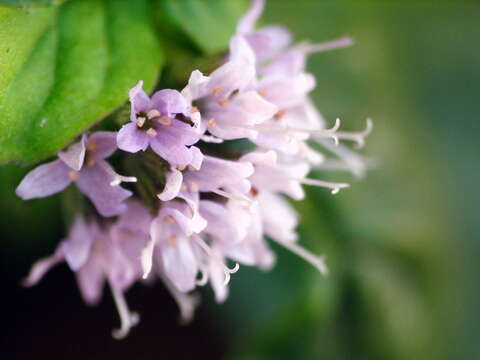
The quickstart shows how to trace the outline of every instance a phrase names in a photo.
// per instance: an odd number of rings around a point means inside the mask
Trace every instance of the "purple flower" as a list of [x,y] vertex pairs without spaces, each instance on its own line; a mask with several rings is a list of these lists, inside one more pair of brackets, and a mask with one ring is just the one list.
[[273,116],[277,111],[276,106],[266,100],[253,88],[256,81],[255,72],[255,57],[247,42],[241,36],[232,38],[230,45],[230,59],[207,77],[196,70],[191,74],[188,84],[181,93],[200,110],[203,119],[201,127],[203,132],[207,130],[212,134],[224,140],[244,138],[254,138],[256,134],[255,125],[260,124]]
[[[137,85],[128,92],[131,104],[131,110],[130,123],[123,126],[120,130],[117,137],[118,147],[125,151],[135,153],[141,150],[145,151],[149,146],[161,157],[174,166],[187,166],[194,160],[194,151],[199,151],[188,147],[198,141],[199,137],[197,126],[199,121],[198,114],[194,111],[192,112],[184,97],[178,91],[169,89],[157,91],[151,98],[142,90],[143,81],[139,81]],[[188,117],[194,126],[186,123]]]
[[23,200],[45,197],[61,191],[74,182],[82,193],[86,195],[94,204],[100,214],[107,217],[121,214],[126,208],[124,202],[132,193],[118,186],[122,182],[131,182],[137,179],[133,177],[125,177],[118,175],[104,159],[112,155],[116,148],[115,133],[111,132],[97,132],[88,137],[83,135],[80,141],[70,146],[67,151],[58,153],[59,159],[39,166],[27,174],[15,191]]
[[67,238],[61,242],[52,256],[40,260],[35,263],[24,282],[26,286],[35,285],[51,267],[62,261],[66,261],[69,266],[75,273],[81,293],[86,303],[95,305],[100,299],[105,281],[109,284],[118,310],[121,322],[121,328],[113,332],[113,336],[120,339],[127,335],[131,327],[137,324],[139,320],[138,314],[129,312],[123,293],[138,278],[132,270],[136,260],[133,253],[122,248],[114,237],[110,236],[109,228],[102,229],[97,223],[93,222],[86,223],[81,217],[77,217]]

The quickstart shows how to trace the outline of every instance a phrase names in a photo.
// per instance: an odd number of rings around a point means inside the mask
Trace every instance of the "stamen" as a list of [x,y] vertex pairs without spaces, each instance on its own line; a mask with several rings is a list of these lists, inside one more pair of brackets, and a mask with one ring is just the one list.
[[210,192],[212,192],[216,194],[224,197],[228,199],[240,202],[245,205],[248,206],[253,201],[247,197],[243,195],[233,195],[227,192],[220,189],[215,189]]
[[223,98],[225,99],[221,99],[217,101],[218,104],[223,107],[227,106],[230,102],[231,101],[227,98]]
[[341,183],[327,182],[319,180],[306,178],[302,178],[304,179],[294,179],[296,180],[302,184],[329,188],[333,190],[330,192],[334,195],[338,193],[341,189],[349,187],[350,185],[345,183]]
[[212,135],[203,135],[199,138],[203,141],[209,143],[217,143],[215,144],[223,143],[224,141],[223,139],[216,137]]
[[208,123],[209,126],[214,127],[216,126],[216,122],[215,118],[210,118],[212,119],[209,119],[207,123]]
[[167,126],[171,125],[172,121],[172,119],[166,116],[163,116],[159,118],[158,121],[161,125]]
[[172,247],[176,247],[177,243],[177,237],[174,233],[173,235],[171,235],[169,239],[169,243]]
[[364,130],[359,132],[337,132],[333,135],[336,137],[336,142],[338,145],[338,139],[347,140],[353,141],[357,143],[356,146],[358,148],[362,148],[365,144],[365,139],[371,132],[373,128],[373,122],[369,117],[366,121],[366,126]]
[[314,266],[319,270],[322,275],[328,275],[328,269],[324,261],[324,257],[315,255],[310,252],[295,242],[284,241],[280,241],[277,239],[273,239],[274,241],[283,246]]
[[109,283],[114,301],[120,318],[121,324],[121,328],[112,330],[112,335],[115,339],[119,340],[125,338],[128,334],[131,328],[139,323],[139,315],[134,312],[130,312],[124,296],[122,292],[118,290],[115,286]]
[[326,51],[338,49],[348,47],[353,45],[353,40],[349,37],[344,37],[339,39],[327,42],[316,44],[304,44],[300,45],[303,50],[308,54]]
[[88,167],[93,167],[95,165],[96,161],[94,157],[92,156],[90,156],[88,157],[86,162]]
[[198,192],[199,188],[198,184],[196,182],[190,181],[189,183],[189,187],[191,192]]
[[192,106],[191,109],[191,113],[195,113],[199,112],[199,111],[198,107],[194,106]]
[[258,90],[257,92],[260,96],[265,97],[266,95],[266,91],[262,89]]
[[277,120],[281,120],[279,119],[283,118],[286,112],[286,110],[281,110],[277,112],[274,116],[274,118]]
[[215,97],[216,96],[221,92],[222,88],[220,87],[216,87],[212,89],[212,93]]
[[151,110],[147,113],[147,117],[148,119],[152,119],[161,115],[159,111],[157,109],[153,109]]
[[147,135],[151,137],[155,137],[157,135],[157,131],[155,129],[151,128],[149,128],[146,132]]
[[97,144],[95,142],[91,141],[90,140],[87,144],[86,148],[87,150],[92,152],[96,150],[97,148]]
[[177,168],[179,171],[182,171],[186,169],[186,166],[184,165],[178,165]]
[[143,279],[147,279],[147,278],[150,273],[152,269],[153,263],[153,254],[155,245],[155,241],[153,237],[151,237],[146,246],[142,249],[140,257],[140,261],[142,268],[143,272],[142,277]]
[[117,186],[121,184],[123,182],[137,182],[137,178],[132,176],[123,176],[116,173],[114,174],[115,178],[110,184],[112,186]]
[[174,216],[168,215],[164,218],[165,223],[169,224],[173,224],[175,221],[173,217]]
[[137,127],[141,128],[145,123],[146,122],[146,118],[144,117],[138,117],[136,121],[136,123]]
[[210,258],[211,260],[216,262],[222,269],[224,272],[225,277],[224,284],[222,285],[226,286],[229,282],[232,274],[236,273],[239,269],[239,264],[235,263],[234,267],[231,269],[226,266],[223,261],[224,260],[219,259],[218,257],[213,251],[200,237],[197,236],[194,238],[200,246],[206,253]]
[[79,178],[79,172],[75,171],[70,171],[68,174],[68,175],[70,179],[70,180],[75,181]]

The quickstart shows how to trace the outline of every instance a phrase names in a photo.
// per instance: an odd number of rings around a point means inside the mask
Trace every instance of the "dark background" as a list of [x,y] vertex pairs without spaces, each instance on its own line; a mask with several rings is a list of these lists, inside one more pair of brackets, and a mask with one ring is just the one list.
[[[379,166],[363,180],[335,197],[322,190],[308,192],[308,200],[297,204],[302,216],[302,242],[310,248],[327,254],[332,275],[325,279],[298,259],[280,249],[277,267],[270,274],[244,268],[232,277],[230,297],[225,305],[214,304],[210,289],[205,289],[202,304],[192,325],[183,327],[177,325],[177,310],[163,286],[135,286],[127,295],[131,308],[141,313],[142,321],[126,340],[118,342],[111,338],[110,330],[118,324],[112,300],[107,291],[99,307],[90,308],[82,303],[72,274],[64,265],[55,267],[36,288],[24,289],[19,284],[32,262],[51,252],[64,234],[59,197],[23,203],[12,192],[26,170],[12,164],[0,169],[0,265],[3,282],[1,292],[3,316],[1,328],[0,352],[5,359],[49,358],[54,359],[156,358],[261,359],[474,359],[480,356],[478,301],[479,212],[478,125],[480,82],[480,6],[478,2],[446,1],[301,1],[270,0],[264,23],[281,23],[290,27],[297,38],[323,41],[346,35],[354,36],[357,45],[349,49],[312,56],[308,68],[316,75],[318,85],[313,97],[329,122],[340,116],[348,129],[361,129],[367,116],[375,120],[375,128],[365,151],[377,160]],[[346,174],[327,175],[335,180],[351,180]]]

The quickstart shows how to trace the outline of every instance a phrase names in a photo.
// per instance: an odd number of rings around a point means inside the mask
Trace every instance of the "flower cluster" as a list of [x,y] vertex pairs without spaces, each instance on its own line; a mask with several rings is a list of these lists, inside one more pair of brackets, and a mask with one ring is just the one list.
[[[360,176],[367,166],[364,159],[341,144],[339,140],[351,140],[362,146],[371,128],[370,120],[363,132],[349,133],[339,131],[339,121],[331,128],[326,128],[324,121],[308,96],[315,87],[315,78],[305,70],[306,58],[312,53],[349,46],[352,40],[346,38],[322,44],[291,44],[291,34],[281,26],[268,26],[255,30],[255,24],[262,11],[264,1],[255,0],[248,11],[239,22],[236,32],[231,39],[228,59],[208,76],[194,70],[182,92],[169,89],[157,91],[150,97],[142,89],[142,80],[129,93],[131,112],[130,121],[117,132],[96,132],[58,153],[58,160],[39,166],[28,174],[17,188],[17,194],[24,199],[44,197],[59,192],[72,183],[91,200],[96,210],[76,217],[67,238],[61,242],[54,254],[35,263],[25,281],[25,285],[34,285],[55,264],[65,261],[75,274],[85,302],[92,304],[99,300],[105,282],[109,284],[121,318],[121,328],[114,332],[114,337],[123,338],[138,321],[138,315],[129,311],[123,294],[135,281],[148,281],[157,277],[163,281],[179,305],[182,319],[186,321],[192,317],[197,300],[191,293],[196,287],[211,283],[217,302],[226,300],[230,276],[238,270],[239,264],[270,269],[276,260],[266,239],[270,239],[310,262],[324,275],[328,272],[322,256],[314,255],[298,244],[296,231],[298,216],[284,196],[300,201],[305,195],[302,184],[329,188],[333,195],[349,185],[342,183],[332,183],[308,177],[310,169],[348,169]],[[118,150],[137,164],[144,162],[154,179],[147,179],[144,173],[132,173],[136,178],[118,175],[105,159]],[[235,157],[226,153],[228,142],[242,138],[254,148]],[[319,145],[336,155],[337,159],[328,159],[320,151]],[[147,204],[148,191],[140,191],[146,182],[154,193]],[[120,186],[126,182],[135,182],[134,193]]]

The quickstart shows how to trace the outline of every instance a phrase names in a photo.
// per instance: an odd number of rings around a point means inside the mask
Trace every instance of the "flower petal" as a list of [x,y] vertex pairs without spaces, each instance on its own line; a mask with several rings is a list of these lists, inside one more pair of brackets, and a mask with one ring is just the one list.
[[265,1],[263,0],[252,0],[250,7],[244,15],[240,19],[238,23],[236,31],[240,34],[244,34],[252,32],[254,30],[255,24],[261,15],[264,9]]
[[80,173],[80,175],[76,183],[81,192],[85,194],[94,204],[100,214],[106,217],[118,215],[126,210],[126,206],[124,202],[132,193],[118,186],[110,186],[111,182],[116,178],[112,175],[114,171],[106,161],[102,160],[98,160],[94,166],[90,167],[84,167]]
[[70,231],[68,238],[64,241],[60,245],[65,257],[65,259],[72,271],[76,271],[85,264],[89,256],[91,247],[95,236],[94,229],[91,225],[87,225],[81,216],[77,216]]
[[187,102],[185,98],[181,93],[176,90],[169,89],[165,89],[156,92],[152,97],[152,104],[154,108],[160,111],[160,113],[165,114],[170,117],[177,114],[181,114],[185,113],[188,107]]
[[27,174],[19,185],[16,190],[16,194],[24,200],[36,198],[40,198],[48,196],[58,192],[66,188],[72,181],[69,176],[70,168],[61,160],[57,160],[52,162],[38,166]]
[[139,112],[149,111],[150,100],[149,96],[142,90],[143,85],[143,81],[141,79],[134,88],[129,90],[129,97],[131,105],[131,113],[130,117],[131,121],[136,121],[136,114]]
[[119,149],[123,150],[128,152],[135,153],[141,150],[144,151],[146,150],[149,144],[149,138],[147,134],[143,131],[139,129],[136,123],[131,122],[131,123],[124,125],[119,131],[117,135],[117,144]]
[[105,278],[102,267],[99,261],[95,258],[91,258],[84,266],[77,271],[76,276],[79,288],[82,296],[85,302],[90,305],[94,305],[98,303],[101,297]]
[[165,174],[166,178],[166,183],[163,191],[157,195],[160,200],[165,201],[171,200],[175,198],[178,194],[180,190],[182,184],[183,178],[182,174],[178,169],[172,168]]
[[68,166],[73,170],[78,171],[81,169],[84,162],[86,148],[85,144],[86,140],[86,135],[83,134],[81,140],[76,143],[72,144],[65,152],[59,152],[58,157]]
[[175,242],[164,242],[161,247],[161,256],[165,274],[178,290],[183,292],[187,292],[195,288],[195,283],[198,270],[198,266],[191,246],[187,237],[180,236],[176,238]]
[[91,149],[90,151],[93,153],[96,159],[102,159],[106,158],[110,156],[114,153],[117,148],[117,140],[116,142],[117,132],[97,131],[91,135],[88,139],[87,144],[87,149]]

